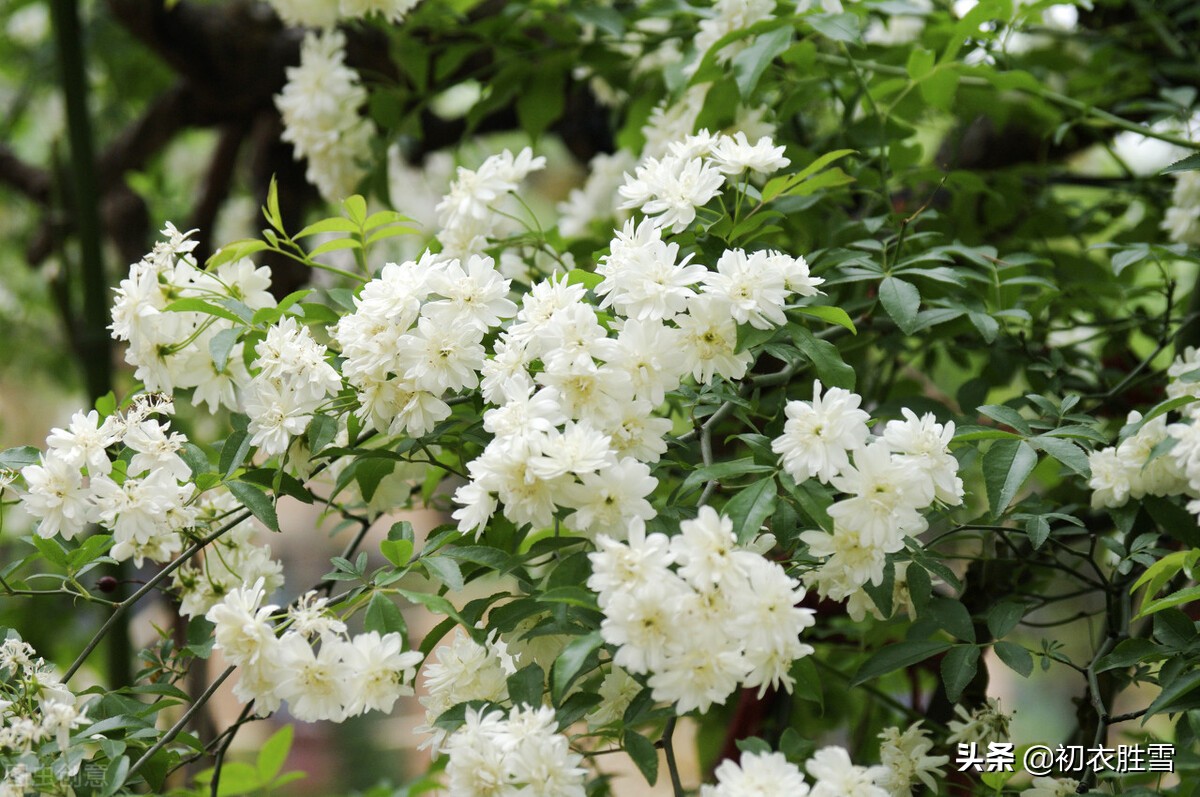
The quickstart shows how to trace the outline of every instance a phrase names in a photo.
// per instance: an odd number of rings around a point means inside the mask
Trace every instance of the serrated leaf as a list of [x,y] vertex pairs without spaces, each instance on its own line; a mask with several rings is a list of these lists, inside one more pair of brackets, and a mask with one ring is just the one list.
[[982,458],[982,466],[992,517],[999,517],[1010,504],[1037,464],[1037,454],[1027,442],[1015,440],[1001,440],[994,442]]
[[912,334],[915,330],[920,303],[920,293],[916,286],[898,278],[889,276],[882,281],[879,288],[879,299],[890,316],[905,334]]
[[841,387],[851,391],[855,388],[856,372],[843,359],[837,347],[828,341],[816,338],[809,330],[803,327],[793,327],[791,331],[795,345],[812,363],[821,381],[827,386]]
[[384,593],[376,592],[368,603],[364,618],[364,630],[378,632],[381,636],[390,633],[399,633],[403,639],[407,639],[407,624],[400,609]]
[[1066,439],[1053,437],[1040,436],[1030,441],[1036,446],[1046,452],[1073,472],[1085,478],[1090,478],[1091,472],[1087,453],[1077,444]]
[[948,651],[941,661],[941,674],[947,697],[951,702],[957,702],[965,688],[976,675],[980,653],[979,647],[972,645],[959,645]]
[[753,540],[765,520],[773,513],[777,495],[775,479],[771,477],[759,481],[743,489],[726,504],[723,511],[733,522],[734,532],[740,545],[744,545]]
[[276,532],[280,531],[274,504],[271,498],[257,486],[251,483],[239,480],[226,482],[226,486],[235,497],[261,522],[269,529]]
[[384,557],[396,567],[405,567],[411,559],[414,548],[413,543],[408,540],[395,540],[387,539],[380,542],[380,550]]
[[1139,638],[1124,639],[1116,645],[1113,651],[1099,659],[1095,666],[1095,671],[1099,673],[1114,669],[1125,669],[1141,663],[1154,661],[1164,658],[1165,654],[1155,643],[1147,639]]
[[1194,153],[1186,157],[1169,165],[1162,170],[1162,174],[1176,173],[1178,172],[1200,170],[1200,153]]
[[1024,677],[1029,677],[1033,670],[1033,659],[1029,651],[1022,646],[1008,641],[997,641],[993,647],[998,658],[1010,668]]
[[1142,719],[1143,726],[1150,717],[1165,710],[1169,710],[1170,706],[1180,698],[1186,695],[1200,686],[1200,670],[1194,670],[1180,676],[1163,686],[1161,692],[1150,705]]
[[934,640],[907,640],[888,645],[873,654],[859,669],[852,680],[851,685],[858,685],[874,678],[911,666],[950,649],[952,645],[946,642]]
[[976,639],[972,619],[968,610],[961,602],[955,599],[943,597],[930,601],[928,614],[937,622],[938,626],[962,641],[975,643]]
[[514,707],[521,705],[525,705],[536,708],[542,705],[542,698],[544,690],[545,676],[544,672],[538,664],[533,663],[508,676],[507,683],[509,697]]
[[992,606],[987,615],[987,625],[993,639],[1002,639],[1019,623],[1025,612],[1026,608],[1024,604],[1011,600],[1003,600]]
[[558,656],[552,666],[551,682],[552,698],[556,704],[560,702],[574,680],[583,670],[590,660],[595,660],[597,651],[604,642],[598,630],[571,641]]
[[650,786],[654,785],[657,779],[658,769],[658,753],[653,743],[648,739],[635,731],[627,730],[624,735],[624,747]]
[[1029,538],[1034,550],[1038,550],[1045,542],[1048,538],[1051,531],[1049,523],[1046,516],[1038,516],[1030,517],[1026,522],[1025,529],[1026,533]]
[[464,583],[460,567],[456,561],[446,556],[436,555],[423,557],[419,560],[429,575],[442,583],[450,590],[456,592],[463,589]]

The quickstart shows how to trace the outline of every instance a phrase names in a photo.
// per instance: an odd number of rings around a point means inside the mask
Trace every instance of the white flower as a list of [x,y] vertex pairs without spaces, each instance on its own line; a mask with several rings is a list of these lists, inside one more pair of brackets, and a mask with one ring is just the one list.
[[739,575],[743,573],[740,563],[734,555],[737,540],[733,532],[732,520],[708,506],[703,506],[694,520],[683,521],[680,525],[680,534],[671,540],[671,549],[676,561],[680,566],[678,572],[696,589],[705,589],[734,575]]
[[711,159],[718,170],[728,175],[738,175],[747,170],[763,174],[770,174],[789,165],[791,161],[783,155],[784,146],[776,147],[770,138],[762,137],[754,145],[750,144],[745,133],[739,131],[732,136],[721,136],[712,150]]
[[809,787],[798,767],[787,761],[783,754],[777,752],[765,753],[743,752],[739,762],[726,759],[715,770],[717,786],[705,785],[701,787],[701,797],[805,797],[809,792]]
[[112,417],[101,422],[97,411],[93,410],[85,414],[79,411],[73,414],[67,429],[53,428],[46,441],[49,449],[55,451],[57,457],[76,468],[87,467],[89,475],[103,475],[112,471],[106,448],[120,440],[120,433]]
[[1023,797],[1070,797],[1078,793],[1079,781],[1068,778],[1036,777],[1032,779],[1031,787],[1022,793]]
[[949,756],[929,756],[934,744],[918,721],[901,733],[897,727],[887,728],[878,735],[881,740],[880,753],[881,763],[888,771],[879,784],[890,791],[892,797],[908,797],[919,781],[936,793],[938,789],[935,777],[941,778],[944,774],[939,768],[947,764]]
[[728,301],[710,294],[704,294],[689,301],[687,313],[676,317],[676,322],[683,334],[683,346],[680,355],[686,362],[692,363],[692,374],[697,381],[708,385],[716,375],[730,379],[742,379],[752,361],[752,354],[748,351],[737,352],[737,330]]
[[962,479],[957,476],[958,462],[949,452],[949,445],[954,436],[955,426],[953,422],[949,422],[944,426],[938,423],[932,413],[927,413],[920,418],[910,409],[902,408],[905,421],[892,420],[887,423],[883,436],[884,440],[896,455],[895,459],[903,464],[914,467],[926,474],[933,489],[933,497],[949,505],[958,505],[962,503],[963,493]]
[[878,785],[879,780],[886,775],[885,767],[876,766],[868,768],[854,765],[845,749],[833,745],[816,751],[806,765],[807,772],[816,780],[809,793],[809,797],[889,797],[888,792]]
[[813,399],[809,402],[791,401],[784,407],[788,420],[785,424],[783,434],[772,442],[772,450],[780,455],[783,468],[798,484],[814,476],[826,483],[849,467],[849,453],[861,448],[869,437],[868,414],[860,408],[862,397],[841,388],[829,388],[822,397],[822,387],[819,380],[814,382]]
[[380,634],[373,631],[354,636],[350,643],[342,648],[347,676],[354,687],[353,698],[346,708],[349,716],[372,710],[390,712],[397,697],[413,694],[412,683],[423,656],[417,651],[403,651],[403,640],[399,633]]
[[662,241],[660,227],[649,219],[635,225],[630,219],[610,242],[610,253],[601,258],[595,272],[604,278],[596,288],[597,295],[602,297],[600,308],[612,306],[616,311],[632,319],[643,321],[672,318],[686,309],[688,300],[697,294],[692,286],[702,281],[708,272],[704,265],[690,264],[691,254],[679,262],[679,245]]
[[209,610],[204,617],[214,625],[215,648],[222,651],[227,659],[239,666],[255,664],[272,655],[278,642],[269,618],[279,608],[275,605],[261,605],[264,598],[263,580],[259,579],[252,587],[231,590],[221,602]]
[[855,453],[854,464],[830,480],[835,489],[851,495],[834,503],[828,510],[830,516],[847,530],[861,535],[864,540],[880,545],[888,552],[900,550],[904,536],[919,533],[928,526],[915,507],[927,504],[932,492],[926,474],[894,458],[886,443],[880,441],[868,445]]
[[288,703],[290,712],[298,719],[308,722],[323,720],[342,721],[347,715],[347,709],[355,701],[354,692],[357,685],[352,678],[352,670],[344,664],[345,652],[353,646],[339,637],[327,636],[322,639],[319,653],[314,651],[307,639],[296,633],[287,633],[280,639],[278,649],[278,682],[275,686],[276,693]]
[[618,191],[624,201],[621,208],[639,208],[658,225],[674,232],[680,232],[687,228],[696,217],[696,208],[704,205],[717,195],[726,180],[722,174],[699,158],[686,159],[675,155],[669,155],[661,159],[649,158],[638,167],[634,177],[626,177],[626,182]]
[[44,538],[60,535],[68,541],[83,530],[91,515],[89,490],[82,485],[82,476],[79,467],[62,458],[54,448],[40,456],[39,464],[27,466],[20,471],[29,491],[21,497],[22,505],[29,514],[40,519],[37,531],[38,535]]
[[618,536],[623,535],[635,519],[643,521],[653,518],[657,512],[646,498],[657,486],[658,480],[650,475],[650,467],[628,456],[594,473],[586,473],[580,476],[581,484],[568,485],[564,488],[561,503],[576,510],[564,520],[567,527],[593,536],[600,533]]
[[749,255],[741,249],[727,249],[716,263],[717,272],[705,275],[705,292],[719,296],[729,303],[732,317],[740,324],[748,323],[758,329],[769,329],[788,323],[784,311],[787,294],[783,271],[773,267],[767,253],[760,251]]
[[960,704],[955,706],[956,719],[951,720],[948,726],[951,733],[947,738],[947,743],[972,743],[985,744],[989,742],[1006,742],[1009,738],[1009,727],[1012,715],[1001,710],[998,699],[988,698],[984,704],[970,713]]

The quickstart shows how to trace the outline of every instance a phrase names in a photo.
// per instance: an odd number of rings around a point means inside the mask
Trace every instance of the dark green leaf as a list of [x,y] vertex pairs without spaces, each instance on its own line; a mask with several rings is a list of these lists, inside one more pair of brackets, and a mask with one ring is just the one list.
[[725,505],[724,512],[733,522],[733,528],[739,544],[744,545],[753,540],[766,518],[770,516],[774,510],[777,494],[777,490],[774,477],[769,477],[744,488]]
[[236,480],[225,483],[229,490],[253,515],[269,529],[273,531],[280,531],[274,505],[270,497],[257,486],[245,481]]
[[966,607],[958,600],[943,597],[932,600],[929,605],[929,615],[937,622],[939,627],[945,630],[955,637],[966,642],[975,642],[975,632],[970,614]]
[[1016,672],[1024,677],[1029,677],[1033,670],[1033,660],[1029,651],[1020,645],[1006,641],[998,641],[993,646],[998,658]]
[[541,706],[545,682],[545,673],[538,664],[532,663],[509,676],[507,680],[508,693],[514,707],[521,705],[525,705],[536,708]]
[[856,378],[855,370],[845,363],[837,347],[828,341],[816,338],[809,330],[803,327],[795,327],[790,330],[796,346],[813,364],[819,378],[827,386],[833,386],[853,390]]
[[400,609],[384,593],[377,592],[371,597],[366,610],[364,620],[364,630],[378,632],[381,636],[390,633],[398,633],[407,640],[407,624]]
[[552,666],[552,697],[556,704],[560,702],[574,680],[584,669],[590,661],[594,662],[597,657],[597,651],[603,643],[600,633],[596,631],[572,640],[559,655]]
[[993,639],[1002,639],[1019,623],[1023,616],[1026,608],[1024,604],[1011,600],[1002,600],[992,606],[987,615],[987,625]]
[[852,685],[857,685],[885,674],[916,664],[951,648],[951,644],[935,640],[908,640],[887,645],[872,655],[859,669],[852,681]]
[[975,676],[980,656],[980,648],[974,645],[957,645],[945,654],[941,662],[941,673],[946,692],[946,697],[952,702],[957,702],[965,688]]
[[658,768],[658,753],[653,743],[648,739],[635,731],[627,730],[624,735],[624,747],[636,765],[647,781],[649,785],[653,786],[657,780]]
[[1037,454],[1027,442],[1015,440],[1000,440],[993,443],[982,458],[982,466],[992,517],[999,517],[1010,504],[1037,464]]
[[898,278],[889,276],[882,281],[879,287],[879,299],[890,316],[905,334],[911,334],[915,329],[920,303],[920,293],[916,286]]

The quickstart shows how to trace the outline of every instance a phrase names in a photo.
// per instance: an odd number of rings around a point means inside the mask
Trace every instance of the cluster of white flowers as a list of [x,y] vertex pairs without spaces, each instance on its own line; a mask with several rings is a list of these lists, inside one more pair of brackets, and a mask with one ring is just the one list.
[[619,189],[623,209],[639,209],[658,226],[679,233],[695,220],[697,210],[718,195],[728,178],[748,171],[759,174],[770,174],[788,165],[790,161],[783,154],[783,147],[776,147],[768,137],[762,137],[753,145],[743,132],[733,137],[722,135],[714,136],[705,130],[668,145],[668,153],[661,158],[651,157],[645,159]]
[[508,150],[489,157],[475,170],[459,167],[449,191],[436,208],[440,229],[437,237],[442,246],[444,255],[458,257],[481,253],[489,238],[495,236],[505,225],[505,214],[497,212],[498,206],[510,192],[515,192],[530,174],[545,168],[546,160],[543,156],[535,157],[531,149],[526,146],[515,156]]
[[[405,651],[402,636],[397,633],[367,632],[348,637],[345,624],[326,607],[327,600],[310,591],[284,613],[275,605],[264,605],[264,581],[260,578],[251,586],[234,589],[205,613],[214,626],[215,647],[241,672],[233,693],[243,702],[253,700],[260,714],[276,711],[285,700],[292,715],[303,721],[342,720],[373,710],[389,713],[398,697],[413,694],[412,683],[422,657],[418,651]],[[272,621],[278,618],[284,621],[282,635]]]
[[812,610],[797,608],[805,590],[777,564],[752,551],[738,547],[731,521],[710,507],[702,507],[698,518],[680,523],[680,533],[672,538],[660,533],[648,534],[636,523],[626,544],[601,535],[597,552],[590,554],[593,572],[586,583],[596,593],[604,616],[600,632],[607,643],[619,647],[613,662],[629,672],[646,675],[655,700],[676,704],[679,714],[723,703],[739,685],[791,689],[794,683],[788,672],[792,663],[814,650],[800,640],[800,633],[814,623]]
[[467,710],[465,723],[450,736],[445,747],[449,757],[446,769],[446,792],[452,797],[475,797],[480,794],[498,797],[584,797],[587,770],[580,766],[583,756],[572,751],[568,739],[556,730],[556,715],[551,707],[513,707],[507,717],[500,711],[486,712]]
[[499,703],[508,699],[507,677],[516,671],[515,663],[502,642],[490,640],[483,644],[477,643],[459,627],[449,641],[439,646],[428,659],[423,669],[423,686],[425,693],[419,698],[426,711],[426,725],[415,729],[429,737],[421,746],[430,748],[435,755],[441,750],[446,739],[445,729],[435,726],[435,721],[444,713],[458,703],[477,700]]
[[386,265],[378,277],[367,284],[355,301],[355,311],[342,317],[333,331],[345,359],[341,371],[360,394],[359,416],[367,426],[391,434],[405,433],[419,438],[451,413],[443,394],[477,386],[485,355],[482,339],[502,321],[516,314],[516,305],[507,298],[510,281],[502,278],[488,256],[472,256],[464,261],[425,254],[419,261]]
[[[367,93],[356,72],[345,64],[345,36],[339,31],[307,33],[301,48],[300,65],[286,69],[288,81],[275,101],[285,126],[282,139],[292,144],[296,159],[307,159],[307,178],[329,202],[349,196],[365,173],[364,163],[370,156],[371,123],[361,112],[367,101]],[[332,2],[317,0],[314,4],[336,8]]]
[[617,207],[618,191],[624,181],[626,172],[632,171],[636,166],[636,159],[628,150],[620,149],[611,154],[600,153],[593,157],[588,165],[588,175],[582,187],[573,189],[565,202],[559,204],[557,209],[560,215],[558,227],[561,234],[566,237],[576,237],[586,233],[592,221],[598,219],[616,219],[623,222],[623,212]]
[[331,28],[343,20],[355,19],[377,14],[392,22],[400,22],[421,0],[269,0],[270,5],[287,25],[323,28]]
[[[749,28],[754,24],[772,18],[776,3],[772,0],[717,0],[713,7],[711,16],[701,20],[699,24],[699,30],[693,42],[697,55],[697,61],[691,65],[691,71],[698,67],[700,60],[718,40],[731,33]],[[722,64],[727,63],[741,51],[753,45],[754,37],[748,37],[722,47],[716,54],[717,61]]]
[[937,792],[931,774],[942,774],[935,768],[947,762],[947,757],[928,758],[924,755],[930,744],[916,725],[901,735],[898,728],[888,728],[880,737],[886,739],[881,752],[885,764],[868,767],[855,765],[844,747],[828,746],[814,752],[803,767],[814,780],[810,787],[799,767],[790,762],[780,753],[743,753],[739,762],[725,760],[715,769],[716,785],[702,785],[700,797],[905,797],[911,793],[911,783],[900,783],[907,774],[918,777]]
[[1029,788],[1021,794],[1025,797],[1070,797],[1079,793],[1080,782],[1070,778],[1034,777]]
[[[1192,403],[1181,408],[1183,419],[1169,425],[1164,414],[1146,421],[1138,411],[1132,411],[1127,418],[1128,425],[1140,424],[1136,430],[1117,445],[1098,449],[1089,455],[1092,506],[1114,508],[1148,495],[1158,496],[1185,495],[1191,499],[1188,510],[1200,516],[1200,424],[1195,422],[1200,415],[1200,404]],[[1166,390],[1169,398],[1200,397],[1200,351],[1190,347],[1168,369],[1169,383]]]
[[860,408],[861,397],[842,388],[830,388],[823,393],[820,381],[814,382],[813,400],[788,402],[783,434],[771,444],[785,471],[799,484],[813,477],[844,495],[827,509],[834,525],[832,534],[810,530],[801,535],[812,556],[825,559],[821,566],[805,575],[805,580],[815,585],[822,596],[838,601],[853,598],[866,583],[882,584],[887,554],[902,550],[905,537],[923,532],[928,525],[921,512],[937,502],[949,505],[962,504],[963,482],[957,475],[958,462],[947,450],[955,428],[953,423],[939,424],[931,413],[920,417],[905,407],[903,420],[888,421],[881,437],[873,437],[868,426],[869,415]]
[[921,728],[921,722],[917,722],[902,732],[896,727],[886,728],[879,736],[881,741],[880,752],[881,764],[887,771],[879,781],[880,785],[887,790],[892,797],[908,797],[919,783],[923,784],[936,794],[939,790],[934,778],[944,776],[940,768],[949,762],[949,756],[929,756],[933,743],[925,729]]
[[[152,398],[136,402],[124,415],[112,415],[102,421],[97,411],[75,413],[67,429],[53,428],[38,463],[21,469],[27,491],[20,497],[25,510],[40,520],[37,531],[41,537],[59,536],[70,541],[90,523],[99,523],[112,532],[114,545],[109,554],[119,560],[133,558],[140,567],[145,558],[165,562],[183,549],[182,531],[197,525],[197,511],[191,500],[195,492],[190,469],[179,454],[186,440],[182,434],[170,431],[170,424],[150,416],[174,411],[170,403]],[[120,445],[133,454],[122,469],[114,469],[108,448]]]
[[[5,770],[0,786],[0,797],[30,794],[35,778],[43,788],[67,780],[77,773],[87,753],[67,755],[72,732],[91,723],[84,700],[70,691],[60,680],[53,667],[37,655],[33,647],[10,633],[0,644],[0,764]],[[43,747],[49,741],[54,741],[53,747]]]
[[[180,600],[180,614],[190,617],[202,616],[233,590],[262,579],[265,592],[269,595],[284,585],[282,564],[271,556],[271,548],[266,545],[254,545],[257,525],[248,517],[230,528],[196,559],[180,567],[173,576],[173,586]],[[217,528],[241,507],[228,490],[209,490],[196,501],[198,525]]]
[[313,414],[331,397],[337,394],[342,386],[341,376],[326,360],[327,347],[316,342],[308,328],[298,323],[294,317],[288,316],[269,328],[265,337],[255,348],[256,358],[250,366],[255,375],[246,388],[245,411],[249,421],[247,429],[252,436],[250,442],[266,455],[283,454],[288,448],[292,437],[303,433],[311,422]]
[[[112,309],[111,333],[116,340],[127,342],[124,360],[136,368],[134,376],[150,391],[172,393],[178,389],[193,389],[192,404],[204,403],[213,412],[222,406],[235,411],[241,408],[241,391],[249,379],[242,355],[243,343],[235,341],[221,348],[219,335],[231,335],[235,321],[200,311],[176,311],[167,309],[179,300],[201,301],[225,310],[224,304],[235,301],[251,312],[277,304],[269,291],[271,276],[268,267],[256,267],[246,258],[222,265],[214,271],[201,271],[190,254],[197,244],[188,237],[195,231],[181,232],[168,222],[162,233],[167,240],[156,243],[152,252],[130,267],[129,276],[120,283]],[[222,360],[213,353],[220,350]]]

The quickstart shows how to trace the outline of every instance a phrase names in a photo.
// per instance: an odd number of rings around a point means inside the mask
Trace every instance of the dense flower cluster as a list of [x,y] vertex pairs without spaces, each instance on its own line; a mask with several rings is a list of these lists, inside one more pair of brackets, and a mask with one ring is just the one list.
[[[252,701],[261,715],[274,711],[286,700],[291,714],[302,721],[341,720],[373,710],[388,712],[400,696],[413,694],[412,685],[422,654],[406,650],[400,633],[380,634],[374,631],[348,636],[345,624],[325,607],[329,600],[310,592],[282,613],[276,605],[265,604],[264,580],[260,578],[250,587],[234,589],[204,615],[214,625],[215,649],[220,650],[228,661],[239,668],[240,678],[233,692],[242,701]],[[273,622],[276,617],[285,621],[278,628]]]
[[0,797],[20,797],[33,792],[48,793],[69,783],[89,754],[78,746],[68,758],[70,739],[76,730],[90,724],[85,699],[72,693],[60,680],[53,667],[37,655],[33,647],[11,633],[0,645],[0,753],[7,764],[0,786]]
[[[300,66],[287,68],[288,81],[275,101],[285,126],[282,138],[293,145],[296,159],[307,159],[307,178],[327,200],[335,201],[351,194],[366,171],[362,164],[369,157],[372,125],[360,112],[367,102],[367,94],[354,70],[345,64],[345,36],[339,31],[309,32],[302,43]],[[336,8],[333,3],[318,0],[314,5]]]
[[936,503],[954,506],[963,502],[963,483],[957,475],[958,463],[947,449],[956,429],[953,422],[942,425],[930,414],[919,417],[906,407],[903,420],[888,421],[879,437],[872,436],[860,396],[841,388],[824,389],[816,380],[811,401],[790,401],[785,409],[787,418],[782,435],[772,442],[772,450],[781,456],[782,467],[798,484],[813,478],[834,488],[842,496],[827,509],[833,524],[832,534],[814,530],[801,535],[811,554],[823,560],[820,567],[805,574],[805,580],[815,586],[823,597],[851,601],[851,608],[859,617],[865,604],[862,589],[865,584],[882,584],[888,554],[903,550],[905,538],[924,532],[928,524],[921,512]]
[[[626,544],[602,535],[598,541],[599,551],[590,555],[594,571],[587,584],[597,594],[605,617],[600,630],[606,642],[618,647],[613,662],[631,673],[644,674],[656,700],[673,703],[680,713],[723,703],[739,684],[759,688],[760,694],[770,687],[792,688],[794,682],[788,671],[795,660],[811,653],[812,647],[800,641],[800,633],[814,623],[812,610],[796,608],[805,592],[781,567],[752,551],[738,548],[731,521],[709,507],[702,507],[697,518],[680,524],[680,534],[669,538],[662,533],[647,534],[636,524]],[[703,635],[695,634],[695,628],[707,629]]]
[[567,738],[558,732],[555,711],[548,707],[517,706],[506,716],[500,711],[486,712],[467,710],[465,724],[449,737],[445,748],[449,758],[446,768],[448,794],[454,797],[474,797],[479,794],[500,797],[585,797],[584,783],[587,770],[580,766],[583,756],[572,751]]
[[128,276],[120,282],[113,305],[111,331],[114,339],[126,342],[125,361],[136,368],[134,375],[148,391],[171,393],[177,389],[193,389],[193,404],[205,404],[213,413],[220,407],[236,410],[241,408],[241,391],[248,379],[241,342],[235,341],[237,316],[232,310],[214,315],[206,310],[231,305],[252,312],[277,305],[269,290],[272,275],[268,267],[257,267],[244,258],[210,271],[199,270],[191,253],[197,243],[189,238],[194,231],[181,232],[168,222],[162,233],[166,240],[156,243],[151,253],[130,267]]
[[[1200,424],[1196,423],[1198,404],[1190,403],[1181,408],[1185,416],[1179,422],[1168,424],[1165,414],[1145,419],[1140,412],[1130,411],[1125,429],[1133,430],[1116,445],[1095,450],[1089,457],[1092,504],[1098,507],[1119,507],[1147,495],[1164,496],[1185,494],[1192,499],[1187,506],[1193,514],[1200,514]],[[1169,368],[1168,396],[1175,399],[1200,395],[1200,352],[1190,346]]]
[[421,0],[269,0],[270,4],[281,19],[288,25],[322,28],[331,28],[340,21],[360,18],[377,14],[393,22],[400,22]]

